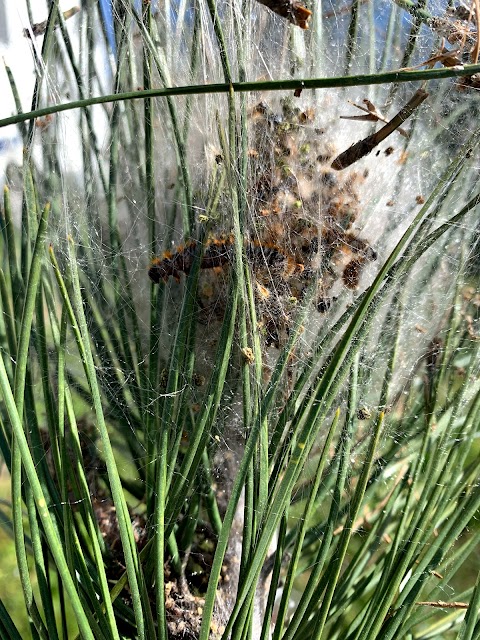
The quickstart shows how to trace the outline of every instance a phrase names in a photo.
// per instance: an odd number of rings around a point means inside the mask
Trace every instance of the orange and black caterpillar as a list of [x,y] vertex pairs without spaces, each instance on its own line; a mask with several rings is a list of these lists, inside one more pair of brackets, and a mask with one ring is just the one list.
[[[193,241],[184,246],[180,246],[174,252],[166,251],[161,258],[154,258],[148,272],[150,279],[157,284],[161,281],[166,282],[170,276],[178,280],[181,273],[188,274],[192,267],[197,249],[197,242]],[[287,256],[275,245],[265,245],[258,242],[248,242],[246,246],[246,256],[250,264],[269,268],[280,272],[285,276],[303,272],[303,264],[298,264],[291,258]],[[232,263],[234,251],[233,238],[229,237],[210,241],[205,248],[201,259],[200,268],[205,269],[221,268],[228,264]]]

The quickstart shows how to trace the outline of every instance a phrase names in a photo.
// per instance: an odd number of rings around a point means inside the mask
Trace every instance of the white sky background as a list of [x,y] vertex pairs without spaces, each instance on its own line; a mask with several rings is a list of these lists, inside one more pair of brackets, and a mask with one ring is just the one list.
[[[35,78],[34,62],[32,56],[32,41],[25,37],[22,30],[30,27],[25,0],[0,0],[0,119],[13,115],[17,112],[4,64],[9,66],[15,79],[21,102],[23,111],[30,111]],[[4,183],[6,166],[10,163],[22,165],[22,146],[20,134],[16,126],[0,128],[0,185]],[[44,0],[31,0],[34,23],[46,21],[48,14],[48,9]],[[67,20],[67,27],[72,40],[74,51],[78,51],[78,40],[80,20],[80,13]],[[70,126],[69,155],[68,162],[74,165],[82,160],[80,145],[71,144],[71,128]],[[76,4],[75,0],[60,0],[59,6],[61,11],[66,11]],[[33,40],[33,44],[40,53],[44,36],[38,36]],[[67,115],[65,123],[71,115]]]
[[[31,49],[32,44],[23,34],[23,29],[28,28],[29,24],[26,6],[24,0],[0,0],[2,7],[0,11],[0,19],[6,19],[1,31],[0,52],[2,59],[0,69],[0,118],[4,118],[15,114],[16,110],[10,86],[5,68],[5,64],[9,66],[15,79],[24,111],[30,109],[35,78]],[[12,161],[21,164],[21,141],[18,129],[15,125],[0,129],[0,165],[2,177],[7,163]],[[37,0],[33,0],[32,9],[35,20],[39,22],[45,20],[47,16],[45,2]],[[41,47],[41,41],[35,44]]]

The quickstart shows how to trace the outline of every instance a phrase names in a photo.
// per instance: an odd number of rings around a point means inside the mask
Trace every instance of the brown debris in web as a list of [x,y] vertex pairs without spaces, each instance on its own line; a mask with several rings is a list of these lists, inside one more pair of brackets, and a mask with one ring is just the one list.
[[[444,16],[431,18],[428,23],[431,29],[442,38],[441,46],[435,55],[415,68],[425,66],[430,69],[438,62],[447,67],[462,67],[466,63],[477,64],[480,56],[480,37],[479,33],[480,13],[480,0],[472,0],[469,8],[462,4],[447,7]],[[457,83],[457,89],[462,90],[471,88],[480,89],[480,74],[477,74],[462,77]]]
[[294,25],[299,27],[304,30],[309,28],[309,21],[312,15],[311,11],[295,0],[256,0],[261,4],[267,7],[272,11]]
[[[263,101],[249,110],[248,218],[244,232],[244,257],[251,270],[256,305],[258,326],[264,347],[279,347],[286,343],[296,310],[310,288],[314,287],[313,304],[320,313],[326,313],[342,289],[356,290],[360,286],[364,268],[377,257],[368,241],[357,234],[355,225],[361,210],[360,190],[366,178],[365,172],[350,171],[339,174],[330,167],[336,149],[326,139],[325,131],[315,126],[316,115],[313,109],[302,109],[296,106],[294,100],[286,98],[278,110]],[[228,229],[216,228],[202,247],[191,241],[153,260],[148,276],[156,283],[167,282],[170,277],[179,280],[182,273],[188,274],[192,267],[194,257],[199,250],[200,274],[197,294],[199,304],[198,321],[208,327],[213,320],[222,320],[227,306],[230,272],[235,256],[233,237]]]

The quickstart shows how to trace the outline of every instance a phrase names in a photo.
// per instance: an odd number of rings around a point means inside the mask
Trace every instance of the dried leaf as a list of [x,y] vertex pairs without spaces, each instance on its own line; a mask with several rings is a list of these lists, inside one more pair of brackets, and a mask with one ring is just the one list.
[[303,29],[308,29],[308,23],[313,13],[295,0],[256,0],[260,3],[266,6],[271,10],[291,23]]

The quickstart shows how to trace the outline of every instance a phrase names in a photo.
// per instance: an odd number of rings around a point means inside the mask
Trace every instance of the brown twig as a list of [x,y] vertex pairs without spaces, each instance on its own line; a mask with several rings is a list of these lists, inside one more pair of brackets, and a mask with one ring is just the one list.
[[354,144],[348,149],[336,157],[331,166],[336,170],[341,170],[349,166],[367,155],[379,144],[401,125],[420,105],[427,97],[428,93],[422,89],[418,89],[414,95],[404,107],[383,127],[377,132],[365,138]]
[[460,48],[456,48],[450,50],[442,46],[440,53],[417,65],[400,69],[403,71],[411,71],[420,68],[424,66],[429,67],[433,67],[435,63],[439,62],[443,64],[443,66],[448,67],[458,66],[463,64],[460,56],[461,52]]
[[478,29],[480,24],[480,0],[474,0],[475,19],[477,30],[477,34],[476,41],[471,53],[471,63],[477,64],[480,52],[480,38]]
[[[46,31],[47,25],[47,20],[31,25],[31,29],[24,29],[23,33],[25,37],[30,38],[32,34],[35,37],[41,35]],[[77,14],[80,10],[80,7],[75,6],[70,9],[64,12],[63,13],[63,18],[66,20]]]
[[[361,110],[365,112],[368,115],[360,116],[340,116],[340,119],[354,120],[361,121],[370,121],[374,122],[379,121],[386,123],[388,123],[388,119],[376,108],[374,104],[367,99],[364,99],[363,102],[366,106],[366,108],[353,102],[349,101],[352,105]],[[399,126],[398,131],[402,136],[409,137],[406,131]]]
[[438,608],[463,609],[468,609],[469,605],[468,603],[460,602],[433,601],[432,601],[421,601],[416,603],[417,605],[428,606]]

